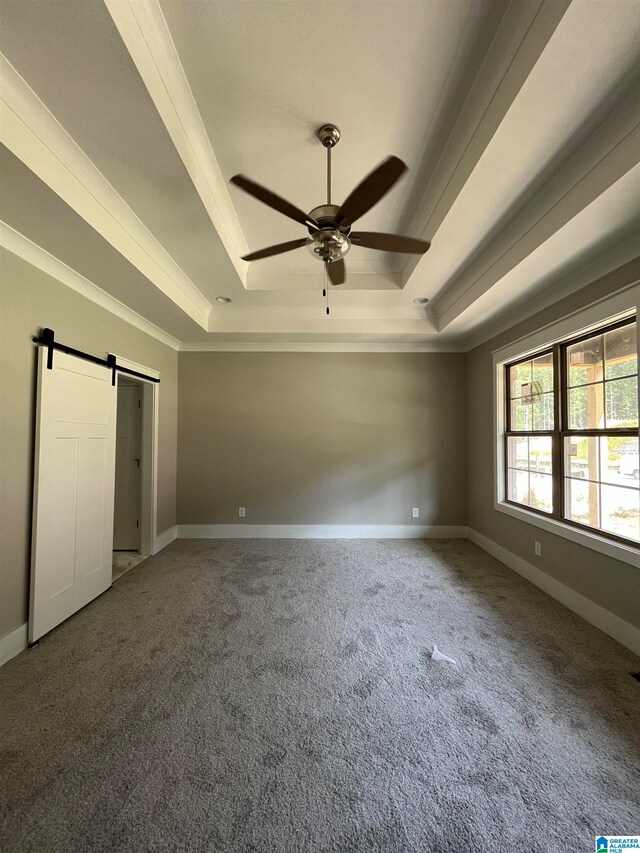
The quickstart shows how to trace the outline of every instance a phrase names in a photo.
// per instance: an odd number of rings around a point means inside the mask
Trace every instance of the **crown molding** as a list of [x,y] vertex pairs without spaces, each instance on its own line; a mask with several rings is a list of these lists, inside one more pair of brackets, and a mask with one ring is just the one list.
[[239,257],[248,251],[245,237],[194,97],[158,0],[104,0],[106,6],[190,177],[241,281],[245,284],[249,264]]
[[297,352],[342,353],[354,352],[361,353],[459,353],[464,351],[460,343],[448,343],[437,344],[389,342],[302,342],[258,342],[209,341],[205,342],[190,342],[180,343],[179,352]]
[[112,296],[71,268],[63,262],[0,220],[0,245],[25,261],[134,327],[175,350],[179,350],[179,341],[175,338]]
[[211,304],[203,295],[46,107],[6,58],[0,52],[0,106],[2,118],[0,125],[0,139],[14,154],[164,294],[201,327],[207,329]]

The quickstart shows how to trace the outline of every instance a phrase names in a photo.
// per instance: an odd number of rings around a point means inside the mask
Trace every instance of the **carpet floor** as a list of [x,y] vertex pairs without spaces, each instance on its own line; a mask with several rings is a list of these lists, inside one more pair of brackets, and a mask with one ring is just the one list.
[[[629,674],[640,670],[640,660],[467,541],[352,540],[179,540],[120,579],[109,591],[0,670],[0,849],[5,853],[93,853],[97,851],[219,851],[223,853],[484,853],[488,850],[591,852],[596,834],[631,834],[640,832],[638,682]],[[457,663],[435,662],[429,655],[434,643]]]

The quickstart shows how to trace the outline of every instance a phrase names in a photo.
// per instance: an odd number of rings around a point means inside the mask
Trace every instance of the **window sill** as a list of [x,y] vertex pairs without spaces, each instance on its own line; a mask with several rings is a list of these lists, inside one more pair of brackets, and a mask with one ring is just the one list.
[[582,546],[638,568],[640,568],[640,549],[632,545],[627,545],[613,541],[599,535],[578,529],[555,519],[547,518],[537,514],[501,501],[495,501],[494,508],[498,511],[535,526],[553,534],[570,540]]

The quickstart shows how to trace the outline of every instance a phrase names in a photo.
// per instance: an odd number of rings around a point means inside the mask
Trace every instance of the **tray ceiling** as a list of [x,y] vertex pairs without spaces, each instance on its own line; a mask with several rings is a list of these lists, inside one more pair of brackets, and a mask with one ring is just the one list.
[[[2,113],[3,234],[18,233],[181,342],[371,342],[454,347],[488,336],[498,328],[640,254],[640,59],[640,5],[622,0],[520,0],[362,0],[335,5],[314,2],[157,0],[1,0]],[[307,210],[325,201],[325,153],[313,134],[327,120],[339,125],[343,137],[333,156],[333,197],[339,201],[387,154],[397,154],[409,165],[409,174],[357,224],[360,229],[404,233],[433,241],[429,253],[419,258],[353,248],[347,257],[348,283],[330,291],[331,316],[324,314],[322,266],[304,250],[249,264],[240,259],[246,251],[303,236],[305,230],[228,185],[230,176],[241,171]],[[232,298],[230,306],[216,303],[218,295]],[[430,300],[427,309],[413,302],[422,296]]]

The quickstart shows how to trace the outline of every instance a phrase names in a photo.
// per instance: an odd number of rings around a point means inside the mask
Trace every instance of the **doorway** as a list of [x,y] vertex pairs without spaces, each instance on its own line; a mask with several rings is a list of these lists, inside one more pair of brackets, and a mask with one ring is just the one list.
[[117,388],[116,445],[113,544],[113,565],[112,580],[116,580],[143,561],[149,555],[142,553],[141,544],[143,457],[143,417],[144,391],[142,383],[124,374],[119,374]]

